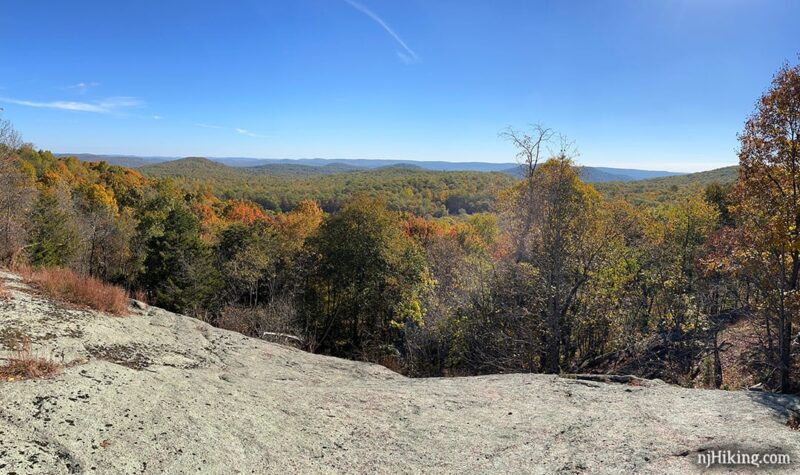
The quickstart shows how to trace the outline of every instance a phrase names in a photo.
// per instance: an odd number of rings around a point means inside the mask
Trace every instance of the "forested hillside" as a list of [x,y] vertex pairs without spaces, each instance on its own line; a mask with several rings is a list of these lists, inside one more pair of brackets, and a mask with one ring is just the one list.
[[[149,178],[134,170],[65,158],[21,145],[4,160],[2,261],[11,266],[65,267],[121,285],[155,303],[249,335],[278,334],[298,335],[308,350],[379,362],[412,375],[474,374],[514,371],[558,371],[583,366],[610,354],[622,356],[642,344],[653,345],[664,332],[682,332],[681,344],[665,346],[667,360],[631,370],[688,384],[714,385],[714,381],[690,375],[710,343],[708,329],[719,329],[718,314],[739,306],[724,293],[715,314],[697,302],[706,302],[706,292],[718,292],[714,279],[707,282],[701,256],[711,252],[707,239],[727,227],[721,204],[698,193],[650,211],[609,201],[584,182],[566,155],[557,155],[543,164],[529,163],[531,174],[521,181],[494,174],[439,173],[398,167],[370,172],[344,170],[329,176],[320,168],[279,170],[239,170],[197,157],[153,166],[150,171],[180,178]],[[298,201],[288,212],[267,210],[255,202],[231,198],[254,184],[278,186],[302,199],[322,188],[342,200],[327,213],[313,200]],[[481,196],[490,212],[451,218],[424,217],[408,211],[413,200],[441,185],[441,204],[460,192],[467,202]],[[505,180],[505,187],[483,188],[480,178]],[[311,188],[326,178],[326,187]]]
[[291,164],[271,164],[254,167],[231,167],[203,158],[189,158],[143,167],[138,170],[147,177],[174,177],[185,187],[197,190],[207,190],[224,199],[246,199],[257,203],[266,210],[279,211],[291,211],[302,201],[310,199],[318,203],[327,212],[338,210],[350,198],[359,193],[380,193],[391,209],[438,217],[489,211],[494,198],[499,191],[510,186],[516,179],[504,173],[464,172],[437,172],[409,166],[396,166],[365,170],[341,164],[318,166]]
[[[347,198],[358,192],[376,192],[386,196],[390,208],[434,217],[489,211],[493,207],[498,191],[507,188],[525,175],[524,167],[518,165],[512,173],[460,172],[439,172],[408,165],[386,167],[368,170],[340,163],[321,165],[304,165],[297,163],[273,163],[252,167],[233,167],[205,158],[187,158],[139,167],[138,171],[147,176],[162,178],[169,177],[179,179],[183,185],[195,189],[207,189],[222,197],[252,200],[268,210],[290,210],[302,199],[312,199],[320,204],[325,211],[333,211],[340,208]],[[703,190],[710,184],[730,185],[736,178],[736,166],[699,173],[642,180],[618,181],[620,175],[603,170],[618,170],[637,176],[665,173],[591,167],[575,167],[582,181],[594,183],[597,190],[612,199],[623,199],[635,205],[655,205],[672,202]]]
[[[236,157],[211,157],[209,161],[237,168],[263,168],[271,170],[292,170],[314,172],[313,168],[325,168],[329,170],[364,170],[397,167],[413,168],[432,171],[471,172],[499,172],[519,177],[523,172],[518,164],[512,163],[421,161],[401,160],[337,159],[308,158],[302,159],[267,159]],[[580,170],[581,178],[586,182],[629,181],[660,177],[684,175],[680,173],[663,171],[581,166]],[[68,154],[56,153],[58,157],[74,156],[84,161],[95,162],[104,161],[112,165],[137,168],[168,162],[178,162],[184,159],[176,157],[144,157],[123,155]],[[174,168],[174,164],[166,166],[166,169]],[[156,170],[166,171],[162,166]]]
[[308,351],[376,362],[413,376],[431,376],[517,372],[619,371],[701,387],[741,387],[757,383],[768,389],[791,391],[797,384],[794,340],[800,287],[800,195],[794,192],[800,185],[800,66],[781,69],[742,131],[738,173],[734,167],[698,174],[625,184],[592,185],[583,181],[568,149],[546,128],[508,132],[524,170],[520,180],[501,173],[435,172],[400,166],[366,171],[289,166],[238,169],[195,157],[136,170],[59,157],[23,144],[9,122],[0,123],[0,264],[12,267],[63,267],[119,285],[157,305],[253,336],[286,335]]
[[596,189],[611,199],[623,199],[635,205],[657,206],[663,204],[673,202],[677,199],[684,198],[691,194],[704,189],[710,185],[730,186],[737,180],[738,165],[702,172],[683,175],[625,182],[613,181],[615,182],[597,183]]

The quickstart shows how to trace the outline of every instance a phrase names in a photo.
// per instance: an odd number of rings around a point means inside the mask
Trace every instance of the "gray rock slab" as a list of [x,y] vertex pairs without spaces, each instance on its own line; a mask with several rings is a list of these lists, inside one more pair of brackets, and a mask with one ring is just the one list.
[[[153,307],[135,306],[128,317],[114,317],[87,310],[71,309],[36,295],[12,274],[0,273],[12,288],[9,298],[0,299],[0,345],[22,335],[30,336],[36,353],[74,364],[57,377],[32,381],[0,382],[0,473],[37,474],[98,473],[259,473],[698,473],[697,454],[713,448],[739,447],[745,450],[784,452],[800,457],[800,435],[786,426],[789,411],[798,407],[798,398],[762,393],[686,389],[658,382],[637,386],[568,379],[547,375],[521,374],[458,378],[409,379],[375,365],[315,355],[210,327],[202,322]],[[713,473],[736,472],[731,467]]]

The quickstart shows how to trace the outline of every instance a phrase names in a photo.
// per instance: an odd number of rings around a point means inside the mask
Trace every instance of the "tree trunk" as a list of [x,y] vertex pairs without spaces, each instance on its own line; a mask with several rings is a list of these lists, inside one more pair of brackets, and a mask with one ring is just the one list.
[[548,331],[546,348],[545,349],[545,358],[543,362],[544,372],[547,373],[557,374],[560,370],[560,351],[561,331],[559,319],[560,311],[560,307],[557,296],[553,296],[551,306],[547,320]]
[[784,393],[789,392],[791,388],[790,378],[791,368],[791,353],[792,327],[791,318],[785,314],[781,316],[780,345],[780,391]]
[[714,333],[713,346],[714,344],[714,388],[718,389],[722,386],[723,382],[722,368],[721,363],[719,347],[718,340],[718,329]]

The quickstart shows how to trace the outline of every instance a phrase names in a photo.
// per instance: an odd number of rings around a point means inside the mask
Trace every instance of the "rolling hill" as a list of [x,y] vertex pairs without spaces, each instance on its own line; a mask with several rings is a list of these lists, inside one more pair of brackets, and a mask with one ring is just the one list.
[[290,210],[302,199],[316,200],[325,211],[335,211],[350,197],[359,192],[379,193],[385,196],[391,208],[421,215],[444,216],[451,214],[480,212],[489,210],[498,191],[509,187],[516,179],[505,173],[457,171],[447,172],[433,171],[407,165],[395,165],[372,169],[364,169],[336,163],[318,166],[278,163],[272,163],[255,167],[232,167],[204,158],[187,158],[140,167],[140,171],[147,176],[159,178],[172,177],[192,186],[209,186],[216,195],[225,198],[249,199],[269,210]]
[[[172,177],[191,183],[210,185],[223,198],[240,198],[252,200],[271,210],[287,210],[303,199],[315,199],[327,210],[335,210],[352,194],[360,192],[380,192],[386,194],[392,207],[425,215],[457,214],[462,209],[469,213],[489,210],[495,191],[509,186],[522,174],[519,166],[511,163],[394,161],[390,160],[286,159],[264,159],[187,157],[173,160],[166,157],[140,157],[136,156],[77,154],[78,158],[85,161],[102,161],[138,169],[149,177]],[[713,183],[727,184],[736,181],[737,167],[732,166],[693,174],[680,174],[673,172],[603,167],[579,167],[583,180],[594,184],[601,193],[612,199],[622,198],[636,205],[653,206],[679,198]]]
[[734,183],[737,178],[738,166],[730,166],[713,170],[678,176],[664,177],[626,182],[618,181],[614,182],[596,183],[595,187],[606,196],[613,199],[624,199],[635,205],[644,205],[653,206],[663,203],[673,201],[714,183],[725,185]]
[[55,153],[54,155],[60,158],[69,157],[75,157],[84,162],[97,162],[104,161],[111,165],[120,166],[130,168],[137,168],[158,163],[176,160],[178,157],[148,157],[128,155],[95,154],[83,153]]
[[[320,158],[298,159],[270,159],[235,157],[211,157],[206,160],[233,167],[247,169],[255,172],[271,174],[328,174],[349,171],[385,168],[395,166],[401,166],[433,171],[448,171],[499,172],[519,177],[522,173],[518,164],[513,163],[465,162],[354,159],[326,159]],[[682,173],[661,171],[582,166],[582,174],[585,181],[595,183],[617,181],[629,181],[661,177],[678,176]],[[160,163],[179,162],[186,159],[175,157],[145,157],[129,155],[63,154],[55,154],[60,157],[74,156],[82,160],[91,162],[104,161],[110,164],[133,168],[151,167]]]
[[[141,166],[139,170],[149,177],[172,177],[191,183],[209,185],[220,197],[249,199],[270,210],[285,210],[293,208],[301,199],[313,199],[328,211],[336,210],[349,197],[358,192],[378,192],[387,195],[390,207],[423,215],[442,216],[462,212],[472,213],[490,210],[496,191],[510,186],[521,174],[518,167],[512,172],[508,169],[496,172],[474,171],[436,171],[422,167],[423,162],[382,163],[378,168],[355,167],[350,162],[324,161],[272,161],[258,166],[233,167],[208,158],[192,157]],[[711,183],[727,184],[736,180],[736,166],[692,174],[664,176],[636,180],[632,178],[670,172],[588,167],[579,168],[584,180],[593,183],[600,192],[612,199],[621,198],[634,204],[652,206],[680,198]],[[611,172],[617,170],[628,174],[622,175]]]

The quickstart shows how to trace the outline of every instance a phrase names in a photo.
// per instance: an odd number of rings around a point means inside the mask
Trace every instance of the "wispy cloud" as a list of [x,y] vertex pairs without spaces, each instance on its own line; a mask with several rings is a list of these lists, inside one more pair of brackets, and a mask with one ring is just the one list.
[[0,97],[1,102],[35,108],[54,109],[59,110],[83,112],[98,113],[113,113],[118,112],[122,109],[140,106],[143,103],[138,99],[131,97],[114,97],[99,101],[89,102],[65,101],[56,101],[42,102]]
[[163,117],[159,115],[154,115],[151,117],[155,120],[163,120]]
[[385,30],[399,45],[402,49],[402,51],[398,50],[397,55],[404,63],[409,64],[419,62],[419,57],[405,42],[383,19],[363,5],[353,0],[343,0],[355,9],[366,15]]
[[224,130],[234,132],[239,135],[256,138],[267,138],[267,136],[256,133],[244,128],[236,127],[227,127],[215,125],[204,123],[194,123],[195,126],[209,129],[213,129]]
[[81,82],[76,84],[64,87],[67,89],[77,90],[79,94],[85,94],[88,89],[99,86],[101,84],[97,82]]
[[257,138],[265,138],[265,136],[254,133],[246,129],[240,128],[236,128],[235,130],[238,134]]

